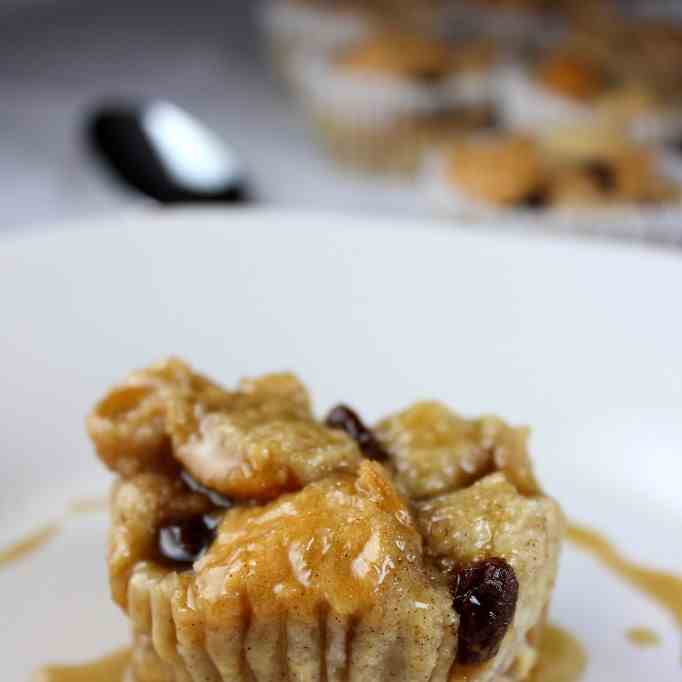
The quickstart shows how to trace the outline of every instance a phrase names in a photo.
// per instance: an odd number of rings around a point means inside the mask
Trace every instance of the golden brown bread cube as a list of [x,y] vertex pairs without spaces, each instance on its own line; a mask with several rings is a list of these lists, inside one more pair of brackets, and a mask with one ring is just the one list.
[[118,387],[109,392],[88,417],[88,430],[100,457],[110,468],[126,477],[141,471],[184,467],[203,485],[238,499],[273,499],[282,492],[293,490],[338,470],[353,470],[361,458],[355,442],[343,433],[329,429],[315,421],[311,413],[307,391],[292,374],[275,374],[243,381],[239,391],[230,392],[196,373],[180,360],[171,359],[132,374]]
[[544,496],[529,497],[521,495],[502,473],[494,473],[467,488],[417,504],[417,518],[424,537],[428,554],[433,557],[444,575],[456,573],[461,567],[492,558],[505,560],[513,569],[518,583],[518,598],[513,621],[495,657],[484,665],[485,675],[496,675],[508,670],[524,650],[535,626],[542,618],[555,582],[564,523],[564,519],[556,502]]
[[496,470],[504,471],[522,493],[531,494],[539,492],[528,455],[526,442],[528,433],[526,429],[511,427],[493,416],[472,420],[465,419],[438,402],[422,402],[379,422],[375,429],[376,435],[389,453],[398,485],[411,498],[419,499],[459,489]]

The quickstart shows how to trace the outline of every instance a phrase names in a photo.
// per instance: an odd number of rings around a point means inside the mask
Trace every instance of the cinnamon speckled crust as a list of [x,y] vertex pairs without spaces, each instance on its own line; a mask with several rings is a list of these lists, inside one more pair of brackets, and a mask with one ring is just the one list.
[[471,666],[455,665],[452,679],[491,680],[511,667],[521,645],[527,642],[534,626],[541,620],[555,582],[564,522],[559,506],[551,498],[522,496],[501,472],[486,477],[464,490],[434,498],[417,505],[417,518],[425,540],[428,552],[444,574],[452,573],[462,566],[494,557],[506,560],[514,569],[519,585],[519,596],[513,622],[497,655],[490,661],[477,667],[477,672],[471,676]]
[[176,573],[150,561],[139,561],[129,579],[128,610],[136,634],[149,638],[160,661],[172,670],[176,679],[224,680],[279,679],[283,674],[294,680],[344,679],[361,680],[447,680],[447,663],[455,654],[457,622],[446,583],[423,561],[422,539],[406,506],[379,464],[364,462],[357,476],[340,473],[263,507],[229,510],[221,523],[215,543],[190,573]]
[[133,571],[139,563],[156,557],[156,532],[159,527],[167,523],[186,519],[212,511],[212,505],[206,497],[190,492],[176,476],[160,473],[145,472],[126,480],[120,479],[114,483],[111,498],[111,525],[109,537],[109,553],[108,557],[110,582],[113,598],[122,607],[126,608],[128,585]]
[[[126,612],[133,630],[133,654],[128,682],[490,682],[517,682],[526,679],[533,665],[555,576],[563,523],[556,503],[542,495],[531,470],[526,448],[526,433],[492,417],[466,421],[438,403],[422,403],[381,421],[374,432],[390,455],[383,464],[363,459],[355,443],[343,432],[328,429],[313,417],[306,389],[292,375],[280,374],[242,382],[238,391],[228,392],[175,359],[135,374],[98,404],[88,423],[101,458],[120,474],[112,489],[109,570],[113,598]],[[498,652],[477,666],[457,664],[459,617],[453,606],[453,582],[458,570],[483,559],[506,560],[520,585],[516,610]],[[218,522],[214,541],[197,560],[181,568],[162,559],[158,529],[208,514]],[[192,443],[215,455],[212,428],[222,430],[218,448],[238,455],[240,475],[234,478],[231,469],[198,467],[195,451],[181,449]],[[179,474],[183,465],[204,485],[232,496],[235,506],[218,509],[207,494],[191,490]],[[296,483],[277,477],[275,464],[283,466]]]

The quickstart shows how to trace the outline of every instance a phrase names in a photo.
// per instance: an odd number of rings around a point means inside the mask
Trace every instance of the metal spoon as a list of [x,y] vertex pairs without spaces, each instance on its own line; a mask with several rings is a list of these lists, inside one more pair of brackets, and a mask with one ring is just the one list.
[[94,150],[119,179],[129,186],[164,204],[196,202],[244,202],[248,198],[243,170],[234,152],[212,131],[186,112],[166,100],[144,103],[117,103],[101,106],[92,113],[88,121],[89,140]]

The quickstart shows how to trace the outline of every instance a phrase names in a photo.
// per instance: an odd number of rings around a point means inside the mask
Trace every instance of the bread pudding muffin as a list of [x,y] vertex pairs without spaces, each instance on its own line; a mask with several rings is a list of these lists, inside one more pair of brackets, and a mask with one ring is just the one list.
[[453,44],[423,34],[391,31],[374,35],[327,59],[300,59],[297,79],[302,93],[304,106],[319,140],[334,159],[371,171],[415,173],[426,149],[444,140],[489,125],[494,113],[493,101],[497,62],[496,48],[490,43],[472,42]]
[[450,212],[467,215],[498,215],[504,212],[524,217],[541,215],[590,222],[614,212],[623,215],[629,213],[644,220],[654,220],[656,208],[678,206],[682,195],[680,181],[668,173],[658,155],[652,150],[633,143],[623,131],[591,126],[572,128],[563,128],[541,137],[504,133],[469,139],[444,150],[441,155],[432,160],[424,175],[424,181],[433,198]]
[[527,430],[514,428],[493,417],[467,421],[439,403],[422,403],[381,420],[372,431],[352,409],[340,404],[322,421],[314,418],[306,389],[293,375],[279,373],[245,381],[233,392],[196,373],[180,360],[171,359],[130,375],[99,402],[88,417],[88,430],[101,459],[117,476],[112,490],[109,571],[112,596],[131,621],[133,649],[130,678],[136,682],[318,680],[353,682],[504,682],[526,680],[533,667],[557,571],[564,522],[557,503],[543,494],[533,474],[526,447]]

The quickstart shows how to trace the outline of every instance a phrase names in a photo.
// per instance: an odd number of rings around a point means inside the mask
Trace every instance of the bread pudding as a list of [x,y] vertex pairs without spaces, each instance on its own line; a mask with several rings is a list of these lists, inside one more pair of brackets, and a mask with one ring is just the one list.
[[307,390],[292,374],[274,374],[241,382],[237,390],[228,391],[175,358],[131,374],[96,404],[86,423],[100,459],[116,474],[111,497],[111,524],[108,563],[112,596],[131,621],[133,649],[130,678],[139,682],[259,682],[264,681],[329,682],[501,682],[525,680],[533,667],[556,575],[564,519],[557,504],[543,493],[534,476],[526,448],[527,433],[491,416],[469,421],[438,403],[421,403],[382,420],[371,430],[349,406],[338,405],[321,421],[314,416]]
[[620,131],[602,127],[577,127],[541,137],[506,133],[483,135],[450,146],[442,151],[425,178],[457,211],[474,214],[512,209],[519,214],[548,213],[555,216],[563,214],[574,219],[582,211],[585,217],[603,217],[605,211],[617,211],[625,207],[642,210],[678,206],[682,198],[682,189],[679,181],[666,167],[660,155],[641,145],[636,144]]
[[339,52],[320,59],[299,59],[298,80],[304,109],[325,149],[338,161],[371,171],[414,174],[428,150],[454,137],[489,126],[494,118],[494,90],[497,77],[499,53],[491,42],[468,40],[457,44],[418,32],[387,30],[377,32]]

